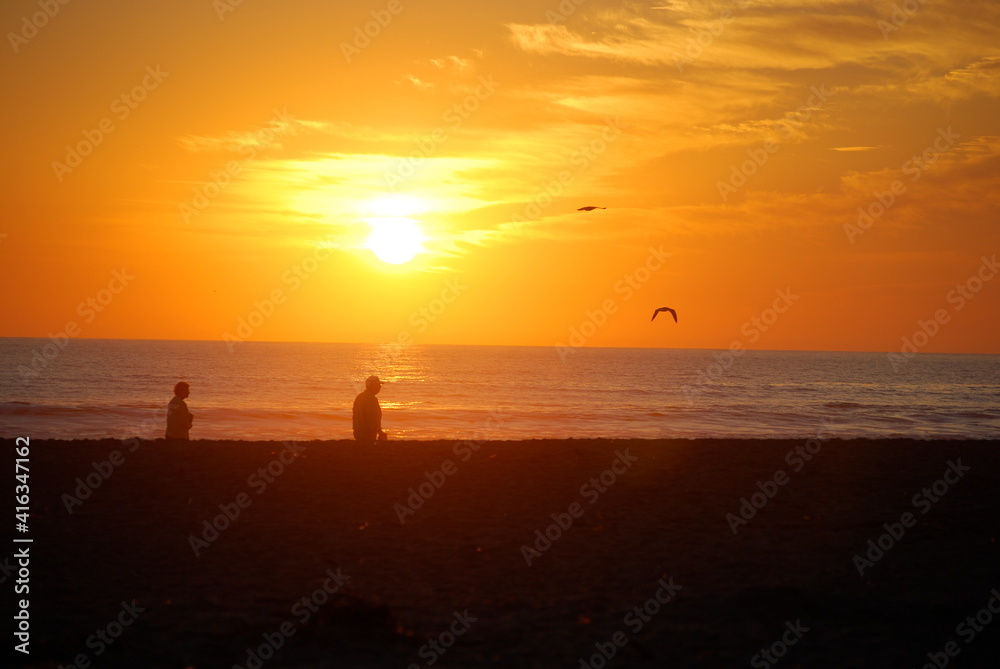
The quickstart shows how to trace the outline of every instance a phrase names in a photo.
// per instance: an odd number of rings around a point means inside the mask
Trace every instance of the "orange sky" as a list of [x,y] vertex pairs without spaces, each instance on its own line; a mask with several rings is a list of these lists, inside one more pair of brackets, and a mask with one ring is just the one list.
[[[1000,5],[995,2],[880,2],[749,0],[745,2],[459,1],[285,2],[57,3],[46,17],[36,2],[13,0],[0,9],[8,44],[0,63],[5,84],[0,270],[4,278],[1,336],[46,336],[72,329],[79,337],[622,346],[896,351],[923,326],[922,351],[1000,353],[1000,279],[991,262],[1000,251]],[[423,235],[422,252],[402,265],[383,263],[366,244],[372,229],[404,218]],[[680,323],[648,317],[660,305],[677,308]],[[586,204],[608,209],[577,213]]]

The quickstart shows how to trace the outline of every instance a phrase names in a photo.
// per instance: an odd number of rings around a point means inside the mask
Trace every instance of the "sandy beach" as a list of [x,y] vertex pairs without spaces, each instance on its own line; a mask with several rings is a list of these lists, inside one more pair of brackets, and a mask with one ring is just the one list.
[[349,441],[277,442],[31,441],[30,658],[16,653],[19,667],[87,667],[505,667],[921,667],[936,657],[957,666],[993,666],[999,656],[1000,565],[1000,448],[987,441],[601,440],[454,442],[391,442],[366,450]]

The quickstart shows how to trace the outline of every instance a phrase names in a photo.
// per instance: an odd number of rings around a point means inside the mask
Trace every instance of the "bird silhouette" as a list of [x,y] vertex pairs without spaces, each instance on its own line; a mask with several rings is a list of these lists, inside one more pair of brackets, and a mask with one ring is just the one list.
[[655,310],[651,319],[651,323],[655,319],[658,314],[663,311],[669,312],[672,316],[675,322],[678,322],[677,315],[676,311],[674,309],[667,307],[662,307]]
[[588,206],[583,206],[585,207],[578,208],[577,211],[592,211],[596,209],[606,209],[606,207]]

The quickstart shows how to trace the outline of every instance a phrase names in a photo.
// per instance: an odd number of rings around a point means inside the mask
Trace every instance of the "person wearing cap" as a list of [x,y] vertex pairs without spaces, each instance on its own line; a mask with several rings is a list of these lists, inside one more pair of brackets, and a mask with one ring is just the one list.
[[174,386],[174,397],[169,401],[167,412],[167,425],[165,435],[167,439],[189,440],[189,431],[193,423],[193,416],[188,409],[185,400],[190,394],[188,383],[181,381]]
[[386,434],[381,430],[381,410],[379,402],[376,396],[381,389],[382,385],[378,377],[373,375],[367,378],[365,384],[365,390],[358,394],[353,405],[353,430],[354,438],[361,444],[374,445],[376,441],[387,440]]

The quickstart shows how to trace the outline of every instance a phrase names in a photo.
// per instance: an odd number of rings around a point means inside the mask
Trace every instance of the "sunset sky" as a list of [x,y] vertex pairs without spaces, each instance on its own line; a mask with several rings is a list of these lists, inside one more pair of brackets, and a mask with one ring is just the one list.
[[[422,343],[671,347],[895,351],[925,323],[926,351],[1000,354],[1000,269],[993,267],[1000,248],[1000,4],[993,0],[687,2],[378,0],[372,2],[191,0],[166,3],[11,1],[0,9],[7,50],[0,60],[5,91],[0,266],[4,281],[1,336],[49,336],[75,323],[80,337],[224,340],[227,334],[253,340]],[[662,315],[650,324],[653,308],[675,307],[679,324]],[[417,256],[397,265],[378,258],[409,255]]]

